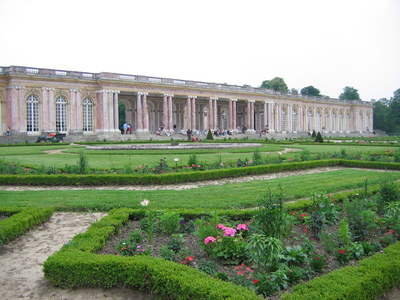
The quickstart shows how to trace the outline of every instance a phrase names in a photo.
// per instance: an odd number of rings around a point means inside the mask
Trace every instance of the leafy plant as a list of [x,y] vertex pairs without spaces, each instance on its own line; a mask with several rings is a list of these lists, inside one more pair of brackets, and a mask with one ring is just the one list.
[[312,270],[317,273],[318,273],[322,272],[325,268],[327,264],[328,260],[328,258],[323,256],[323,255],[316,252],[312,254],[309,260],[309,265]]
[[218,265],[215,261],[203,259],[200,259],[199,264],[197,268],[201,271],[209,275],[215,275],[217,271],[219,266]]
[[162,231],[163,230],[167,235],[171,235],[176,232],[177,232],[180,227],[180,222],[184,220],[183,219],[177,212],[176,212],[167,211],[163,212],[159,218],[159,223]]
[[245,248],[246,252],[249,253],[250,258],[256,265],[258,272],[262,272],[266,270],[272,270],[276,268],[277,264],[281,258],[281,255],[283,243],[278,239],[273,237],[269,237],[262,234],[253,234],[249,237],[247,246]]
[[182,234],[174,234],[176,235],[172,235],[171,239],[169,240],[167,245],[168,249],[172,250],[174,253],[178,253],[182,248],[184,244],[185,240],[184,235]]
[[283,204],[284,204],[284,199],[282,189],[281,185],[278,193],[273,193],[270,188],[267,194],[262,197],[259,207],[256,212],[253,218],[253,223],[252,225],[256,231],[261,233],[266,236],[270,237],[279,238],[283,237],[289,230],[292,224],[290,222],[291,218],[288,214],[286,209]]

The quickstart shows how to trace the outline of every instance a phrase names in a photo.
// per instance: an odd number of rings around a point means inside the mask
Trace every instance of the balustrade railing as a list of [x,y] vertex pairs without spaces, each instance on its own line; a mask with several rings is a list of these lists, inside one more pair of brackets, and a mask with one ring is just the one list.
[[268,89],[250,87],[246,87],[234,85],[211,83],[166,78],[132,75],[109,73],[93,73],[69,71],[60,70],[44,69],[15,66],[9,67],[0,67],[0,74],[21,75],[33,75],[51,77],[74,78],[89,80],[100,80],[104,79],[111,80],[143,82],[158,84],[195,87],[206,89],[210,89],[240,92],[245,92],[259,94],[276,95],[322,102],[370,105],[374,105],[370,102],[354,100],[344,100],[332,98],[320,97],[312,97],[300,94],[284,93],[279,92]]

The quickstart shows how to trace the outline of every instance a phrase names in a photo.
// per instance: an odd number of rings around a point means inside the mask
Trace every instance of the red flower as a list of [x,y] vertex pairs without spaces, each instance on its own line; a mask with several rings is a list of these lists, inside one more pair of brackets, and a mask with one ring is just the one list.
[[253,282],[255,284],[259,282],[259,280],[258,279],[254,279]]

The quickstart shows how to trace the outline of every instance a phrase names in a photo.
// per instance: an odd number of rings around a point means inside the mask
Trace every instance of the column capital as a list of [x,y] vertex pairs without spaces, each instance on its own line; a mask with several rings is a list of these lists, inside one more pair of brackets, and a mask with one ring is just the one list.
[[198,96],[193,96],[189,95],[188,98],[191,98],[196,99],[197,97]]
[[[70,92],[76,92],[74,93],[78,92],[81,92],[81,90],[77,89],[70,89]],[[43,88],[42,89],[50,90],[53,88]]]
[[10,85],[12,86],[7,86],[5,87],[6,91],[8,89],[15,89],[20,90],[21,89],[25,89],[25,86]]
[[148,92],[137,92],[137,95],[141,95],[146,96],[148,95]]
[[218,97],[210,97],[210,100],[218,100]]
[[170,94],[164,93],[164,96],[169,97],[174,97],[174,94]]
[[247,101],[250,103],[255,103],[255,100],[248,99]]
[[237,99],[233,98],[230,98],[229,100],[231,101],[235,101],[236,103]]
[[[118,93],[121,91],[117,90],[99,90],[95,91],[95,93]],[[72,92],[72,89],[71,90]]]
[[42,90],[45,91],[53,91],[56,89],[52,87],[42,87]]

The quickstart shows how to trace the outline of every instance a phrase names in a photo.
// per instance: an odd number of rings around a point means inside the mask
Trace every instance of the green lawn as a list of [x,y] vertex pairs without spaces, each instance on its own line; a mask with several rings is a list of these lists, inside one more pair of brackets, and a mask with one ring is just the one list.
[[[86,146],[72,145],[51,145],[29,146],[20,146],[0,147],[0,158],[6,161],[28,166],[32,167],[49,166],[61,168],[67,165],[77,165],[78,155],[82,151],[87,156],[90,168],[101,169],[122,169],[129,165],[136,167],[140,165],[147,164],[153,166],[158,163],[164,157],[170,166],[175,166],[173,158],[180,158],[178,166],[187,165],[190,155],[195,153],[199,162],[206,162],[211,163],[221,161],[225,163],[234,163],[239,159],[251,159],[254,152],[258,150],[263,158],[275,157],[286,148],[304,149],[309,150],[311,154],[320,153],[338,153],[344,148],[348,154],[360,152],[366,153],[377,152],[382,152],[387,149],[395,150],[399,147],[363,146],[352,146],[328,144],[314,145],[298,145],[300,144],[286,145],[264,144],[259,148],[228,149],[220,150],[196,150],[195,152],[191,150],[150,150],[146,151],[130,150],[116,150],[112,151],[94,150],[85,150]],[[299,156],[299,152],[287,153],[283,155],[286,159]],[[43,151],[63,149],[61,153],[57,154],[48,154]]]
[[[365,180],[370,184],[378,184],[385,176],[382,172],[362,170],[346,169],[342,170],[281,178],[204,187],[185,190],[161,190],[145,191],[123,190],[75,190],[53,191],[0,191],[0,205],[15,206],[52,206],[59,210],[65,211],[78,210],[96,210],[107,211],[112,208],[121,207],[140,208],[139,202],[148,198],[156,208],[185,208],[216,209],[247,208],[256,207],[260,197],[270,189],[277,190],[280,184],[283,188],[285,197],[290,200],[308,197],[315,192],[323,192],[330,193],[364,186]],[[400,172],[386,172],[394,179],[400,180]]]

